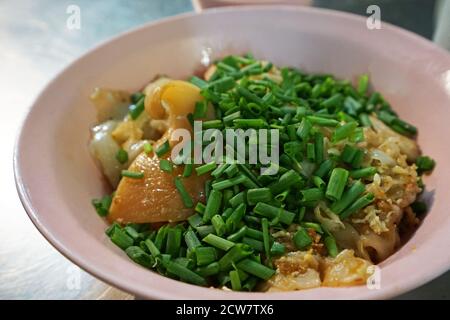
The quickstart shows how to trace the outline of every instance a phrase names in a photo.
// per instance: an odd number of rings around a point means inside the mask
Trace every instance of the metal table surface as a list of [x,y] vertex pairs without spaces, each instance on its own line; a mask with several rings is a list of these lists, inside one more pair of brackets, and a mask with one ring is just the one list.
[[[12,165],[12,151],[20,123],[33,100],[49,79],[71,61],[101,41],[118,33],[152,20],[192,10],[190,0],[140,0],[131,2],[123,0],[95,1],[80,0],[72,1],[29,0],[13,1],[0,0],[0,87],[3,115],[0,119],[0,136],[3,142],[0,160],[0,245],[0,299],[135,299],[132,295],[111,287],[83,271],[57,252],[39,233],[28,218],[21,205],[15,189]],[[450,298],[450,272],[426,285],[399,298]],[[67,28],[67,7],[72,4],[78,5],[81,12],[81,28],[73,30]]]

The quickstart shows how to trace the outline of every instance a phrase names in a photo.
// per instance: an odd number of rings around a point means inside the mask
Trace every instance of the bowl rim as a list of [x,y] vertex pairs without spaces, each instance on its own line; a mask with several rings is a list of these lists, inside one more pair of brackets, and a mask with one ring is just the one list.
[[[159,290],[158,288],[140,288],[134,287],[125,281],[120,281],[111,274],[105,273],[89,261],[80,256],[71,253],[70,249],[56,238],[48,228],[40,222],[38,210],[33,207],[21,174],[21,151],[24,138],[24,129],[30,120],[30,114],[37,103],[52,85],[58,82],[64,73],[82,60],[88,59],[91,54],[101,50],[108,45],[130,35],[158,25],[170,24],[176,21],[187,19],[202,15],[210,15],[240,11],[270,11],[279,13],[296,11],[306,13],[321,14],[338,18],[356,21],[364,21],[366,17],[351,13],[329,9],[305,6],[285,5],[241,5],[207,9],[200,12],[188,12],[148,22],[101,41],[81,55],[75,58],[52,77],[40,91],[26,111],[18,128],[13,154],[13,168],[16,188],[22,205],[31,221],[45,239],[67,259],[91,275],[102,281],[141,298],[160,299],[181,299],[182,295]],[[444,262],[434,268],[434,273],[430,273],[418,278],[409,278],[403,281],[402,286],[391,287],[390,290],[370,290],[360,296],[361,299],[388,299],[417,288],[441,275],[450,269],[450,265]],[[410,31],[383,21],[383,28],[398,35],[421,43],[421,45],[442,55],[450,57],[450,54],[427,39]],[[237,292],[220,291],[220,297],[216,294],[209,299],[280,299],[279,293]],[[170,279],[155,273],[159,277],[174,281],[181,287],[207,291],[213,294],[213,290]],[[291,294],[293,299],[302,298],[293,296],[303,291],[294,291],[290,292],[283,292],[284,295]],[[337,291],[352,288],[344,287],[342,288],[331,288]],[[344,296],[335,296],[335,299],[349,299]],[[318,287],[311,290],[319,290],[324,287]],[[188,299],[196,299],[195,296]]]

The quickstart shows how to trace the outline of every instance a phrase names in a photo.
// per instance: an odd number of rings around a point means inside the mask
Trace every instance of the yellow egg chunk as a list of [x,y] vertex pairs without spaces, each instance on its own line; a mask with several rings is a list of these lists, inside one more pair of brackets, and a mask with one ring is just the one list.
[[[183,170],[183,166],[175,167],[172,173],[162,171],[159,166],[159,158],[155,155],[148,155],[142,152],[128,168],[134,172],[144,172],[144,178],[136,179],[123,177],[117,189],[111,205],[108,220],[112,222],[116,221],[122,223],[145,223],[181,221],[185,220],[194,213],[194,208],[185,208],[180,194],[175,186],[174,178],[182,174]],[[208,177],[207,175],[198,177],[194,171],[189,178],[182,178],[185,188],[193,199],[194,205],[199,201],[204,201],[204,184]]]

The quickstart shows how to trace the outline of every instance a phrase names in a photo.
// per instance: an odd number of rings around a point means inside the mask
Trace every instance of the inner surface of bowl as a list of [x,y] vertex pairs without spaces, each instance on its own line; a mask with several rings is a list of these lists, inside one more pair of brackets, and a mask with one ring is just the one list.
[[[449,188],[450,174],[445,165],[450,152],[446,138],[450,136],[450,129],[447,122],[450,117],[450,57],[426,41],[405,31],[383,24],[381,30],[368,30],[365,19],[337,12],[306,8],[252,8],[216,10],[199,15],[188,14],[143,27],[104,44],[75,62],[55,79],[38,98],[27,118],[19,138],[15,160],[19,192],[30,217],[47,239],[70,259],[96,276],[125,290],[146,298],[374,298],[393,296],[420,285],[443,272],[450,266],[449,235],[450,223],[445,195]],[[370,290],[365,286],[346,288],[321,288],[296,292],[274,293],[236,293],[197,287],[160,276],[135,264],[104,235],[106,223],[97,216],[90,203],[91,198],[102,196],[106,190],[101,173],[88,153],[89,128],[95,123],[95,111],[87,98],[94,87],[118,88],[133,91],[141,88],[156,75],[165,74],[173,78],[184,79],[202,67],[202,63],[231,53],[238,54],[251,51],[257,58],[269,60],[280,66],[293,66],[309,72],[331,73],[341,78],[352,79],[363,72],[370,75],[372,88],[382,93],[403,118],[419,127],[419,143],[424,153],[433,156],[438,164],[433,174],[425,181],[433,204],[422,225],[406,245],[381,264],[381,286],[379,290]]]

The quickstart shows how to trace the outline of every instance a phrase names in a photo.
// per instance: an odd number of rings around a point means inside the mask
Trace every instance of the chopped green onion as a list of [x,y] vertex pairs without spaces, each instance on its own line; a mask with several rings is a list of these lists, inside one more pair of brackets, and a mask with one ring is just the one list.
[[173,169],[172,164],[169,160],[165,159],[161,159],[159,165],[159,166],[161,170],[166,172],[171,173]]
[[372,193],[369,193],[361,197],[352,204],[345,210],[340,214],[341,219],[345,219],[352,215],[353,214],[362,209],[374,201],[375,197]]
[[195,168],[195,170],[198,176],[205,174],[208,172],[212,171],[216,168],[216,164],[213,160],[212,162],[205,164],[201,166]]
[[99,216],[104,217],[108,215],[110,206],[111,206],[112,201],[112,197],[110,195],[106,195],[100,199],[93,199],[91,202],[94,207],[96,211]]
[[278,216],[279,216],[280,221],[288,225],[290,225],[295,217],[295,214],[282,208],[278,208],[261,202],[254,207],[254,211],[255,213],[268,218],[272,219]]
[[254,189],[249,189],[247,192],[247,201],[249,205],[255,205],[259,202],[268,202],[272,200],[272,194],[270,189],[268,188],[258,188]]
[[435,166],[435,161],[429,157],[427,156],[418,156],[416,160],[417,169],[419,173],[428,172],[433,170]]
[[193,201],[190,195],[185,188],[180,177],[175,177],[174,182],[175,180],[175,185],[182,199],[183,203],[186,208],[192,208],[193,206]]
[[241,280],[240,280],[238,271],[234,270],[231,270],[229,274],[230,279],[233,292],[234,291],[240,291],[241,289]]
[[144,178],[144,173],[142,172],[138,172],[127,170],[122,170],[121,173],[122,177],[127,177],[133,179],[140,179]]
[[335,257],[337,256],[339,252],[337,246],[335,239],[331,236],[326,236],[324,239],[324,243],[329,255],[334,258]]
[[376,172],[377,174],[377,169],[374,167],[367,167],[363,168],[350,171],[350,177],[352,177],[354,179],[367,178],[372,177]]
[[170,146],[168,140],[165,141],[165,142],[156,149],[156,153],[158,157],[161,157],[165,154],[170,150]]
[[180,264],[179,263],[170,261],[167,265],[166,270],[167,268],[167,271],[177,276],[184,281],[194,284],[202,286],[206,286],[207,283],[205,279],[201,276],[185,267]]
[[340,200],[339,200],[332,205],[330,209],[337,214],[339,214],[355,201],[365,190],[365,185],[359,181],[356,181],[343,195]]
[[128,160],[128,153],[123,149],[119,149],[116,154],[116,159],[120,162],[118,163],[125,164]]
[[131,119],[136,120],[139,116],[144,110],[144,106],[145,96],[142,96],[139,101],[135,104],[130,105],[129,110],[129,114],[131,118]]
[[328,198],[335,201],[340,199],[342,195],[348,179],[349,173],[348,171],[342,168],[336,168],[332,171],[325,195]]
[[242,270],[248,273],[260,278],[264,280],[268,280],[270,278],[275,274],[275,270],[269,268],[253,260],[246,258],[237,264],[237,267]]
[[201,240],[221,250],[226,251],[227,251],[235,245],[235,243],[225,239],[213,234],[209,234]]
[[222,216],[221,216],[217,214],[211,218],[211,222],[215,229],[216,233],[218,236],[222,236],[226,231],[226,226],[224,221],[223,220]]
[[305,250],[307,248],[312,244],[312,240],[305,228],[299,228],[297,232],[294,234],[293,241],[296,247],[301,250]]
[[203,216],[203,220],[204,222],[208,222],[214,215],[218,214],[219,211],[221,206],[222,196],[223,196],[222,192],[213,189],[210,193],[206,204],[205,212]]
[[153,147],[152,146],[149,142],[145,142],[143,146],[144,152],[148,155],[153,151]]
[[217,259],[217,250],[213,247],[206,247],[198,246],[200,247],[196,247],[195,252],[196,256],[197,266],[203,266],[208,265],[216,261]]

